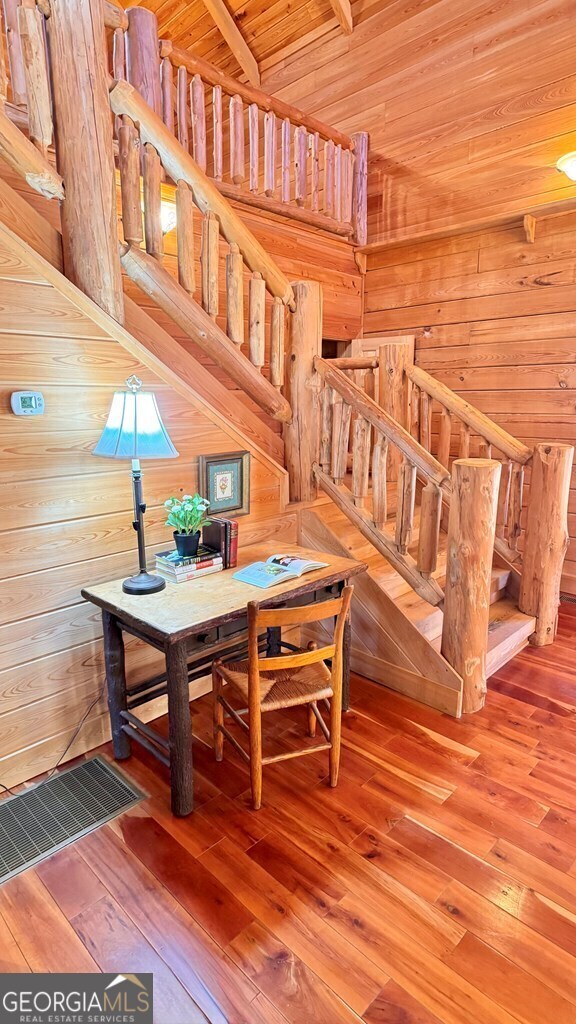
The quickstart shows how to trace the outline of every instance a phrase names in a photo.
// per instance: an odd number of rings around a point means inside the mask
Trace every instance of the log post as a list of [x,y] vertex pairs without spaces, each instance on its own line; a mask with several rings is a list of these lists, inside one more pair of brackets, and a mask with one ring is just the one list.
[[[414,365],[414,336],[406,336],[401,339],[391,341],[380,346],[378,350],[379,372],[378,385],[379,403],[385,411],[406,429],[410,430],[407,405],[407,379],[405,375],[405,367]],[[390,458],[388,464],[389,481],[397,480],[401,454],[398,448],[394,447],[390,451]]]
[[522,612],[536,617],[536,629],[530,640],[534,646],[543,646],[552,643],[556,632],[562,568],[569,541],[567,514],[571,474],[574,450],[570,445],[539,443],[534,448],[530,486],[530,496],[527,514],[522,572],[519,599],[519,607]]
[[352,190],[352,222],[354,229],[353,242],[360,246],[366,245],[368,236],[367,227],[367,191],[369,134],[365,132],[358,132],[351,136],[354,146],[354,160]]
[[491,577],[500,471],[500,463],[494,460],[460,459],[452,463],[452,493],[448,527],[446,583],[441,652],[449,663],[463,678],[463,713],[471,713],[483,707],[486,694],[486,661],[489,617]]
[[320,435],[321,423],[320,418],[319,379],[314,367],[315,358],[321,356],[322,338],[322,293],[320,283],[313,281],[300,281],[293,284],[296,308],[291,318],[291,325],[286,378],[286,397],[292,408],[292,421],[284,427],[285,452],[290,484],[290,497],[292,501],[311,501],[317,497],[317,486],[312,467],[319,460]]
[[102,0],[78,0],[73,5],[66,0],[51,0],[51,15],[46,22],[50,48],[57,159],[58,169],[66,183],[65,199],[61,208],[64,266],[67,277],[116,320],[123,322],[123,293],[118,244],[115,171],[113,149],[113,124],[111,119],[107,85],[108,76]]
[[158,23],[155,13],[140,6],[127,9],[128,21],[128,29],[126,35],[126,63],[127,79],[157,115],[162,116],[162,91],[161,86]]

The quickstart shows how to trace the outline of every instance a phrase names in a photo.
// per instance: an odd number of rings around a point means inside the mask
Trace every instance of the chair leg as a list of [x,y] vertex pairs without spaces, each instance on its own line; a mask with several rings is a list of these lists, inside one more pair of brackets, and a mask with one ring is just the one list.
[[337,787],[340,760],[341,740],[342,697],[341,693],[338,695],[334,694],[331,701],[330,710],[330,727],[331,747],[329,753],[329,771],[330,787]]
[[307,705],[308,709],[308,726],[309,736],[312,738],[316,736],[317,720],[313,710],[314,704],[312,702]]
[[254,811],[260,809],[262,797],[262,743],[261,712],[259,707],[252,711],[250,709],[249,718],[250,772],[253,807]]
[[215,757],[217,762],[221,762],[223,759],[224,735],[220,728],[224,725],[224,709],[220,701],[220,697],[222,693],[222,678],[216,665],[213,665],[212,670],[213,706],[214,736],[214,741]]

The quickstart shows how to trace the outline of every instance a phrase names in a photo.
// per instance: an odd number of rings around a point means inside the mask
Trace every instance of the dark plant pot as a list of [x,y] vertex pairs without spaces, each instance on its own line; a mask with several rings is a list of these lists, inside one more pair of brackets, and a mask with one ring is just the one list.
[[194,557],[197,555],[200,538],[200,531],[193,534],[184,534],[174,531],[173,535],[178,553],[182,557]]

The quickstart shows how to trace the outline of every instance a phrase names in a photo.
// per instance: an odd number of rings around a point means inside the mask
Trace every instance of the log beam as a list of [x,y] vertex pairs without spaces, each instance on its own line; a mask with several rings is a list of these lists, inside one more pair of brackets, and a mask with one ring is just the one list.
[[293,285],[296,302],[296,309],[291,319],[286,378],[286,397],[292,409],[292,420],[284,429],[285,452],[290,484],[290,500],[295,501],[313,501],[317,495],[317,487],[313,469],[319,458],[321,423],[319,389],[319,382],[315,367],[315,359],[321,356],[322,334],[322,291],[319,282],[301,281]]
[[34,145],[10,119],[4,112],[0,110],[0,157],[5,160],[14,171],[21,177],[36,191],[48,199],[64,199],[64,190],[62,178]]
[[348,35],[352,34],[353,30],[353,22],[351,5],[350,0],[330,0],[330,4],[343,32]]
[[57,164],[66,184],[66,195],[61,209],[64,264],[67,277],[117,321],[123,322],[123,291],[119,255],[112,125],[107,88],[108,75],[102,0],[51,0],[51,15],[46,22],[51,60]]
[[533,456],[519,602],[519,607],[522,612],[536,617],[536,629],[529,641],[535,646],[543,646],[552,643],[556,632],[560,594],[560,583],[564,559],[569,541],[567,514],[574,449],[571,445],[539,443],[535,447]]
[[223,0],[203,0],[205,6],[226,42],[233,55],[251,83],[256,86],[260,86],[260,75],[257,62],[241,33],[233,17],[230,13]]
[[446,583],[441,653],[452,667],[463,679],[463,713],[470,713],[480,710],[484,705],[486,693],[486,668],[492,561],[493,557],[500,469],[500,463],[493,460],[460,459],[454,462],[452,468],[452,493],[448,529]]

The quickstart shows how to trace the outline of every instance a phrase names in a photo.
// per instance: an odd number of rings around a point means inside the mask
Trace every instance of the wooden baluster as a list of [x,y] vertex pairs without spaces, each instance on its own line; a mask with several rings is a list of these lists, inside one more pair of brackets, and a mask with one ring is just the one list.
[[536,646],[552,644],[556,632],[562,571],[569,540],[567,517],[574,450],[571,445],[540,443],[535,446],[533,454],[529,504],[527,512],[522,574],[520,585],[519,608],[524,613],[536,617],[536,628],[529,641]]
[[128,118],[124,118],[118,130],[118,162],[121,192],[122,229],[125,241],[131,245],[140,245],[143,238],[143,231],[140,180],[140,140],[133,122]]
[[251,192],[257,193],[259,186],[259,109],[257,103],[252,103],[249,107],[249,188]]
[[237,244],[233,242],[229,246],[229,251],[226,257],[227,322],[227,333],[232,342],[239,346],[243,344],[244,338],[244,292],[243,269],[243,258]]
[[352,468],[352,490],[354,502],[358,507],[364,507],[368,491],[370,464],[371,440],[371,425],[359,414],[355,417],[353,433]]
[[290,160],[291,138],[291,124],[288,118],[285,118],[282,123],[281,156],[282,163],[281,170],[281,201],[285,203],[290,203]]
[[460,447],[459,452],[459,459],[468,459],[470,452],[470,446],[471,434],[469,426],[465,423],[461,423]]
[[[125,35],[122,28],[114,29],[112,47],[112,70],[114,79],[118,81],[126,79],[126,64],[125,41]],[[115,137],[118,138],[119,129],[122,123],[122,116],[116,116],[114,120],[115,130]]]
[[35,0],[22,0],[18,10],[18,21],[28,101],[28,128],[31,141],[45,157],[52,141],[53,131],[51,101],[44,32],[44,19],[37,7]]
[[206,143],[206,104],[204,84],[200,75],[194,74],[190,86],[190,101],[192,128],[193,155],[196,162],[202,170],[206,171],[207,164]]
[[275,296],[273,300],[271,317],[270,366],[270,379],[273,386],[280,388],[284,385],[285,363],[284,355],[285,335],[285,308],[280,298]]
[[319,211],[319,133],[317,132],[310,136],[311,146],[311,199],[312,211]]
[[163,237],[161,219],[161,189],[162,169],[159,154],[151,144],[146,143],[143,148],[143,193],[144,215],[144,232],[146,251],[156,259],[161,260],[163,255]]
[[387,479],[388,439],[378,432],[372,455],[372,483],[373,505],[373,520],[376,527],[381,530],[385,527],[387,519]]
[[450,461],[450,452],[452,423],[451,414],[449,410],[441,406],[440,416],[438,454],[437,458],[442,466],[449,469]]
[[202,233],[201,262],[202,286],[202,301],[203,307],[214,320],[218,313],[218,270],[219,248],[219,223],[214,214],[208,211],[203,218]]
[[332,407],[332,429],[331,474],[335,484],[342,484],[346,476],[350,429],[351,413],[351,407],[343,402],[342,397],[334,391]]
[[189,151],[188,97],[187,74],[186,69],[182,66],[178,67],[177,82],[177,111],[178,133],[178,140],[185,150]]
[[342,220],[342,148],[339,143],[335,148],[334,169],[334,216],[337,221]]
[[184,180],[179,180],[176,189],[177,234],[178,274],[179,283],[190,294],[194,293],[196,285],[195,278],[194,243],[194,205],[192,189]]
[[170,132],[174,135],[174,109],[175,97],[173,67],[169,57],[163,57],[161,64],[162,113],[164,123]]
[[353,242],[360,246],[367,244],[367,193],[369,137],[367,132],[358,132],[351,135],[354,143],[354,159],[352,171],[353,175],[352,188],[352,220],[354,228]]
[[354,176],[355,155],[351,150],[347,150],[344,154],[346,159],[346,187],[344,201],[343,220],[347,223],[351,223],[353,219],[353,198]]
[[213,109],[213,156],[214,166],[213,168],[215,180],[221,181],[223,176],[223,119],[222,96],[222,88],[217,85],[213,87],[212,99]]
[[276,185],[276,154],[277,138],[276,115],[271,111],[265,113],[264,118],[264,191],[267,196],[273,196]]
[[422,491],[421,500],[421,508],[417,563],[418,570],[428,579],[436,569],[437,563],[439,536],[442,508],[442,496],[440,488],[432,481],[428,481]]
[[507,543],[512,550],[517,550],[518,542],[521,532],[521,519],[523,496],[524,472],[524,468],[521,464],[513,463],[510,485],[510,491],[507,526]]
[[416,468],[404,457],[400,466],[397,485],[397,505],[395,543],[400,553],[405,554],[411,541],[413,527],[416,484]]
[[420,399],[420,390],[411,380],[406,379],[406,428],[412,436],[417,440],[419,439],[419,421]]
[[331,139],[325,142],[324,151],[324,211],[328,217],[334,217],[335,203],[335,144]]
[[505,537],[508,520],[511,481],[512,475],[512,461],[508,459],[502,462],[498,499],[496,527],[496,533],[498,537],[503,538]]
[[250,279],[249,288],[249,358],[253,365],[262,371],[265,361],[265,313],[266,285],[264,280],[259,272],[255,272]]
[[333,395],[332,389],[328,386],[324,386],[321,393],[321,422],[320,445],[320,453],[319,457],[322,470],[326,473],[330,473],[331,461],[332,423]]
[[429,395],[423,390],[421,390],[420,397],[420,413],[419,436],[420,443],[429,453],[431,449],[431,421],[432,403]]
[[305,202],[307,191],[307,132],[304,126],[299,126],[295,128],[294,139],[294,161],[295,195],[297,206],[303,206]]
[[486,693],[486,662],[490,599],[491,571],[493,556],[497,495],[500,470],[499,462],[484,460],[466,459],[454,461],[452,469],[452,490],[449,518],[444,612],[441,649],[442,654],[463,680],[463,713],[470,713],[480,709],[484,704]]
[[27,90],[21,42],[18,23],[18,5],[17,0],[3,0],[4,17],[6,30],[8,59],[10,71],[10,83],[13,103],[17,106],[25,106],[27,102]]
[[484,439],[480,438],[479,450],[479,454],[481,458],[492,459],[492,444]]
[[230,132],[230,173],[232,180],[235,184],[240,184],[244,181],[245,173],[244,114],[241,96],[235,95],[230,98],[230,112],[229,116]]

